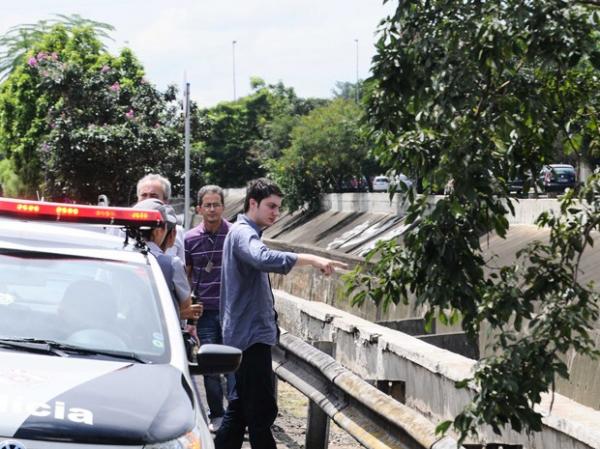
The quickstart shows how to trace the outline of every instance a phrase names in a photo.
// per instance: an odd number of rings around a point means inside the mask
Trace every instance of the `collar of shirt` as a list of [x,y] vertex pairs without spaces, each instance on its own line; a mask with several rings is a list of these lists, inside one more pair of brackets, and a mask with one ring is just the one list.
[[259,237],[262,237],[262,232],[263,232],[257,224],[247,216],[245,214],[242,214],[238,215],[237,221],[240,222],[248,224],[250,226],[258,233]]
[[204,226],[204,224],[202,221],[199,225],[198,232],[200,234],[215,234],[226,233],[227,229],[227,225],[226,221],[223,217],[219,226],[219,228],[214,232],[208,232]]
[[164,253],[160,247],[154,242],[150,241],[146,242],[149,249],[152,254],[159,255],[164,254]]

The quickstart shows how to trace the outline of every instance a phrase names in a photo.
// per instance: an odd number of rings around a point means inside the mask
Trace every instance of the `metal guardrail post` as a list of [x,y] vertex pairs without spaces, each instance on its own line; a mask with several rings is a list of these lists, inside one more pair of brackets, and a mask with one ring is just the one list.
[[[321,408],[321,407],[312,400],[309,400],[307,422],[307,429],[305,437],[305,447],[313,449],[328,449],[329,433],[329,427],[330,421],[328,416]],[[313,347],[330,356],[333,354],[333,342],[314,342]]]
[[327,416],[365,447],[369,449],[459,449],[455,440],[449,437],[438,438],[435,433],[435,425],[420,414],[383,393],[339,364],[332,358],[297,337],[287,333],[282,333],[279,345],[273,350],[273,366],[277,376],[301,392],[322,409]]

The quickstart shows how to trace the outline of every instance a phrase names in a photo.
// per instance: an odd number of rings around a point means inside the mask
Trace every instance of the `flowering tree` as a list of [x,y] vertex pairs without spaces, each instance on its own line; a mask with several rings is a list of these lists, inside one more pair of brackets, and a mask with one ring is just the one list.
[[108,32],[115,28],[108,24],[83,18],[77,14],[69,15],[56,14],[54,19],[46,20],[41,20],[33,24],[20,25],[12,28],[2,36],[0,36],[0,81],[3,80],[19,66],[27,60],[27,56],[33,46],[43,39],[44,35],[50,32],[55,25],[59,24],[67,30],[72,30],[76,28],[88,27],[93,31],[95,35],[101,38],[110,39]]
[[125,48],[117,58],[103,51],[98,40],[89,28],[76,28],[70,31],[58,26],[44,36],[29,54],[26,63],[16,69],[0,87],[0,151],[5,157],[0,173],[0,181],[9,183],[9,194],[22,192],[32,195],[36,190],[49,197],[61,196],[66,190],[80,201],[95,202],[98,193],[106,193],[114,203],[128,203],[132,198],[136,180],[148,171],[159,171],[173,177],[181,141],[177,129],[177,113],[174,103],[174,89],[162,95],[143,78],[143,69],[132,53]]

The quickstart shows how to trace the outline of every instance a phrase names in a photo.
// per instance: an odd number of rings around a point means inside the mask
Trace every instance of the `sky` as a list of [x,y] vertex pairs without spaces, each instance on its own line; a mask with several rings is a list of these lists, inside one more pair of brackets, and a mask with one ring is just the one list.
[[52,18],[53,14],[78,14],[85,18],[108,23],[117,28],[111,34],[115,41],[106,43],[113,55],[126,46],[132,49],[145,67],[148,80],[162,90],[170,83],[182,87],[185,81],[190,83],[191,97],[203,108],[234,99],[234,84],[236,97],[244,96],[250,92],[250,77],[257,76],[269,83],[283,82],[286,86],[294,88],[299,96],[329,98],[336,81],[355,81],[369,76],[377,28],[381,19],[392,12],[396,2],[391,1],[384,5],[382,0],[75,0],[0,0],[0,35],[14,26]]

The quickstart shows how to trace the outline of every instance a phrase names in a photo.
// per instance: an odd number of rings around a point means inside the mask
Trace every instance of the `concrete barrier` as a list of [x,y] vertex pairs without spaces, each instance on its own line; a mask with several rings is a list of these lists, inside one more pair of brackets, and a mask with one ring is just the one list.
[[[396,215],[404,215],[407,207],[404,196],[400,194],[396,194],[391,199],[389,193],[331,193],[322,195],[321,204],[321,209],[325,211],[344,212],[381,213]],[[510,224],[534,224],[535,220],[542,212],[550,210],[559,211],[559,200],[554,198],[524,199],[512,198],[511,200],[516,214],[507,216]],[[429,197],[432,204],[444,196],[437,195]]]
[[[275,290],[276,308],[279,314],[282,327],[306,341],[330,341],[336,346],[335,360],[362,378],[404,382],[406,405],[427,417],[434,423],[453,418],[470,400],[474,392],[467,389],[455,389],[454,383],[467,377],[471,374],[475,361],[436,347],[410,336],[367,321],[323,303],[312,302]],[[480,440],[473,443],[502,443],[520,445],[529,449],[587,449],[600,448],[600,412],[575,402],[557,393],[552,400],[551,395],[545,395],[539,408],[545,414],[542,431],[528,435],[506,430],[501,437],[501,442],[489,427],[481,429]],[[551,401],[554,401],[553,409],[549,411]]]
[[423,416],[378,390],[342,366],[329,356],[307,344],[301,339],[284,332],[277,350],[273,350],[273,363],[275,373],[303,393],[337,424],[351,435],[365,447],[372,449],[457,449],[456,441],[449,437],[439,438],[435,433],[435,425]]

